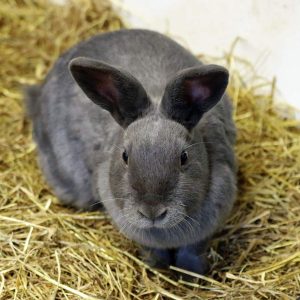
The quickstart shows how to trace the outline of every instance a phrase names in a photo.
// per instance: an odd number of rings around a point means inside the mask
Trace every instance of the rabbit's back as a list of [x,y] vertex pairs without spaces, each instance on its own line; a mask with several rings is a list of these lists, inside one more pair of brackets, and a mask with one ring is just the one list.
[[58,76],[59,74],[66,79],[63,86],[70,87],[74,84],[70,76],[68,69],[68,63],[72,58],[81,56],[96,59],[127,71],[140,81],[147,93],[152,98],[161,97],[164,91],[165,86],[175,73],[185,68],[191,67],[201,64],[197,58],[184,48],[172,40],[161,34],[147,30],[140,30],[122,30],[98,35],[93,37],[86,41],[79,44],[64,54],[57,62],[53,70],[52,75]]

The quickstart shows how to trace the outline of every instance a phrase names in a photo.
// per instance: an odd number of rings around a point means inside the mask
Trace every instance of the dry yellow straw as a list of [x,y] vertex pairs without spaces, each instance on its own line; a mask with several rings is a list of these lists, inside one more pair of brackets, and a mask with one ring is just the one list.
[[163,272],[149,268],[139,259],[137,246],[123,236],[112,226],[108,217],[101,213],[77,212],[62,206],[47,187],[36,164],[35,146],[32,142],[30,126],[24,117],[20,87],[25,84],[40,82],[58,56],[66,49],[89,36],[99,32],[119,29],[123,25],[106,0],[74,0],[65,8],[44,1],[22,0],[8,0],[0,3],[0,49],[1,61],[0,76],[1,80],[0,93],[0,299],[7,299],[218,299],[294,299],[300,296],[300,137],[299,122],[289,117],[279,117],[274,108],[275,81],[268,82],[260,78],[249,63],[233,55],[231,49],[225,57],[212,62],[224,64],[230,69],[231,81],[229,92],[232,97],[235,109],[234,114],[238,129],[238,141],[236,149],[239,162],[239,196],[233,212],[222,232],[213,240],[210,251],[211,272],[205,276],[198,276],[200,281],[192,283],[177,281],[171,272]]

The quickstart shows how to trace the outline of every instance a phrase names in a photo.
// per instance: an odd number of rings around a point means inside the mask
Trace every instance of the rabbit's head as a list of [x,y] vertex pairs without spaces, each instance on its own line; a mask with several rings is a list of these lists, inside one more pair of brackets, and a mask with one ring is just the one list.
[[156,247],[174,247],[195,242],[199,236],[204,236],[198,233],[202,230],[201,220],[209,217],[202,214],[201,207],[209,187],[209,158],[201,132],[193,130],[201,118],[203,114],[217,104],[224,94],[228,80],[228,72],[222,67],[214,65],[200,66],[183,70],[174,76],[167,85],[160,104],[153,103],[140,83],[130,74],[98,61],[85,58],[76,58],[71,61],[70,68],[72,75],[82,89],[91,100],[110,112],[112,116],[122,129],[122,133],[117,147],[112,147],[109,175],[109,185],[113,198],[103,203],[117,225],[125,235],[145,245]]

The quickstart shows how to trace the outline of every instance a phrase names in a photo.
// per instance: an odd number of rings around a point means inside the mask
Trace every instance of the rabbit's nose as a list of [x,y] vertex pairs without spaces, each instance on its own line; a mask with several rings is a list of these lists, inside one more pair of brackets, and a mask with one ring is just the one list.
[[138,213],[144,218],[152,220],[154,222],[161,221],[166,217],[167,213],[167,209],[165,208],[156,209],[152,209],[148,207],[143,207],[138,210]]

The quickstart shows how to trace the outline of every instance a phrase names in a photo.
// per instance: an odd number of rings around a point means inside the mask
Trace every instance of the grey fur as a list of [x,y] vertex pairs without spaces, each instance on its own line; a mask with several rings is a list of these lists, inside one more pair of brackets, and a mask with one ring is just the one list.
[[[34,137],[38,147],[40,164],[48,182],[62,202],[80,208],[89,209],[99,202],[103,204],[115,223],[126,236],[144,245],[155,248],[172,248],[190,245],[210,238],[228,216],[234,202],[236,190],[236,169],[233,147],[235,140],[235,127],[232,119],[230,102],[225,92],[228,74],[225,69],[217,66],[204,66],[192,54],[170,39],[160,34],[144,30],[123,30],[96,36],[75,46],[60,57],[39,89],[35,88],[28,95],[27,108],[33,123]],[[181,117],[186,111],[187,104],[176,107],[176,103],[187,95],[180,84],[189,74],[190,67],[195,72],[221,72],[222,87],[211,84],[209,91],[215,93],[214,100],[205,109],[193,98],[195,106],[190,113],[198,112],[192,123],[187,124]],[[188,154],[188,163],[180,166],[180,155],[184,149]],[[122,153],[125,148],[129,158],[127,166],[122,159]],[[78,86],[68,70],[69,63],[74,77],[78,82]],[[99,105],[95,105],[83,92],[81,88]],[[97,86],[97,79],[102,80],[104,75],[103,85]],[[198,97],[198,92],[191,92],[192,97]],[[200,97],[204,97],[208,93],[204,89]],[[200,77],[200,89],[203,82]],[[212,82],[218,78],[214,76]]]

